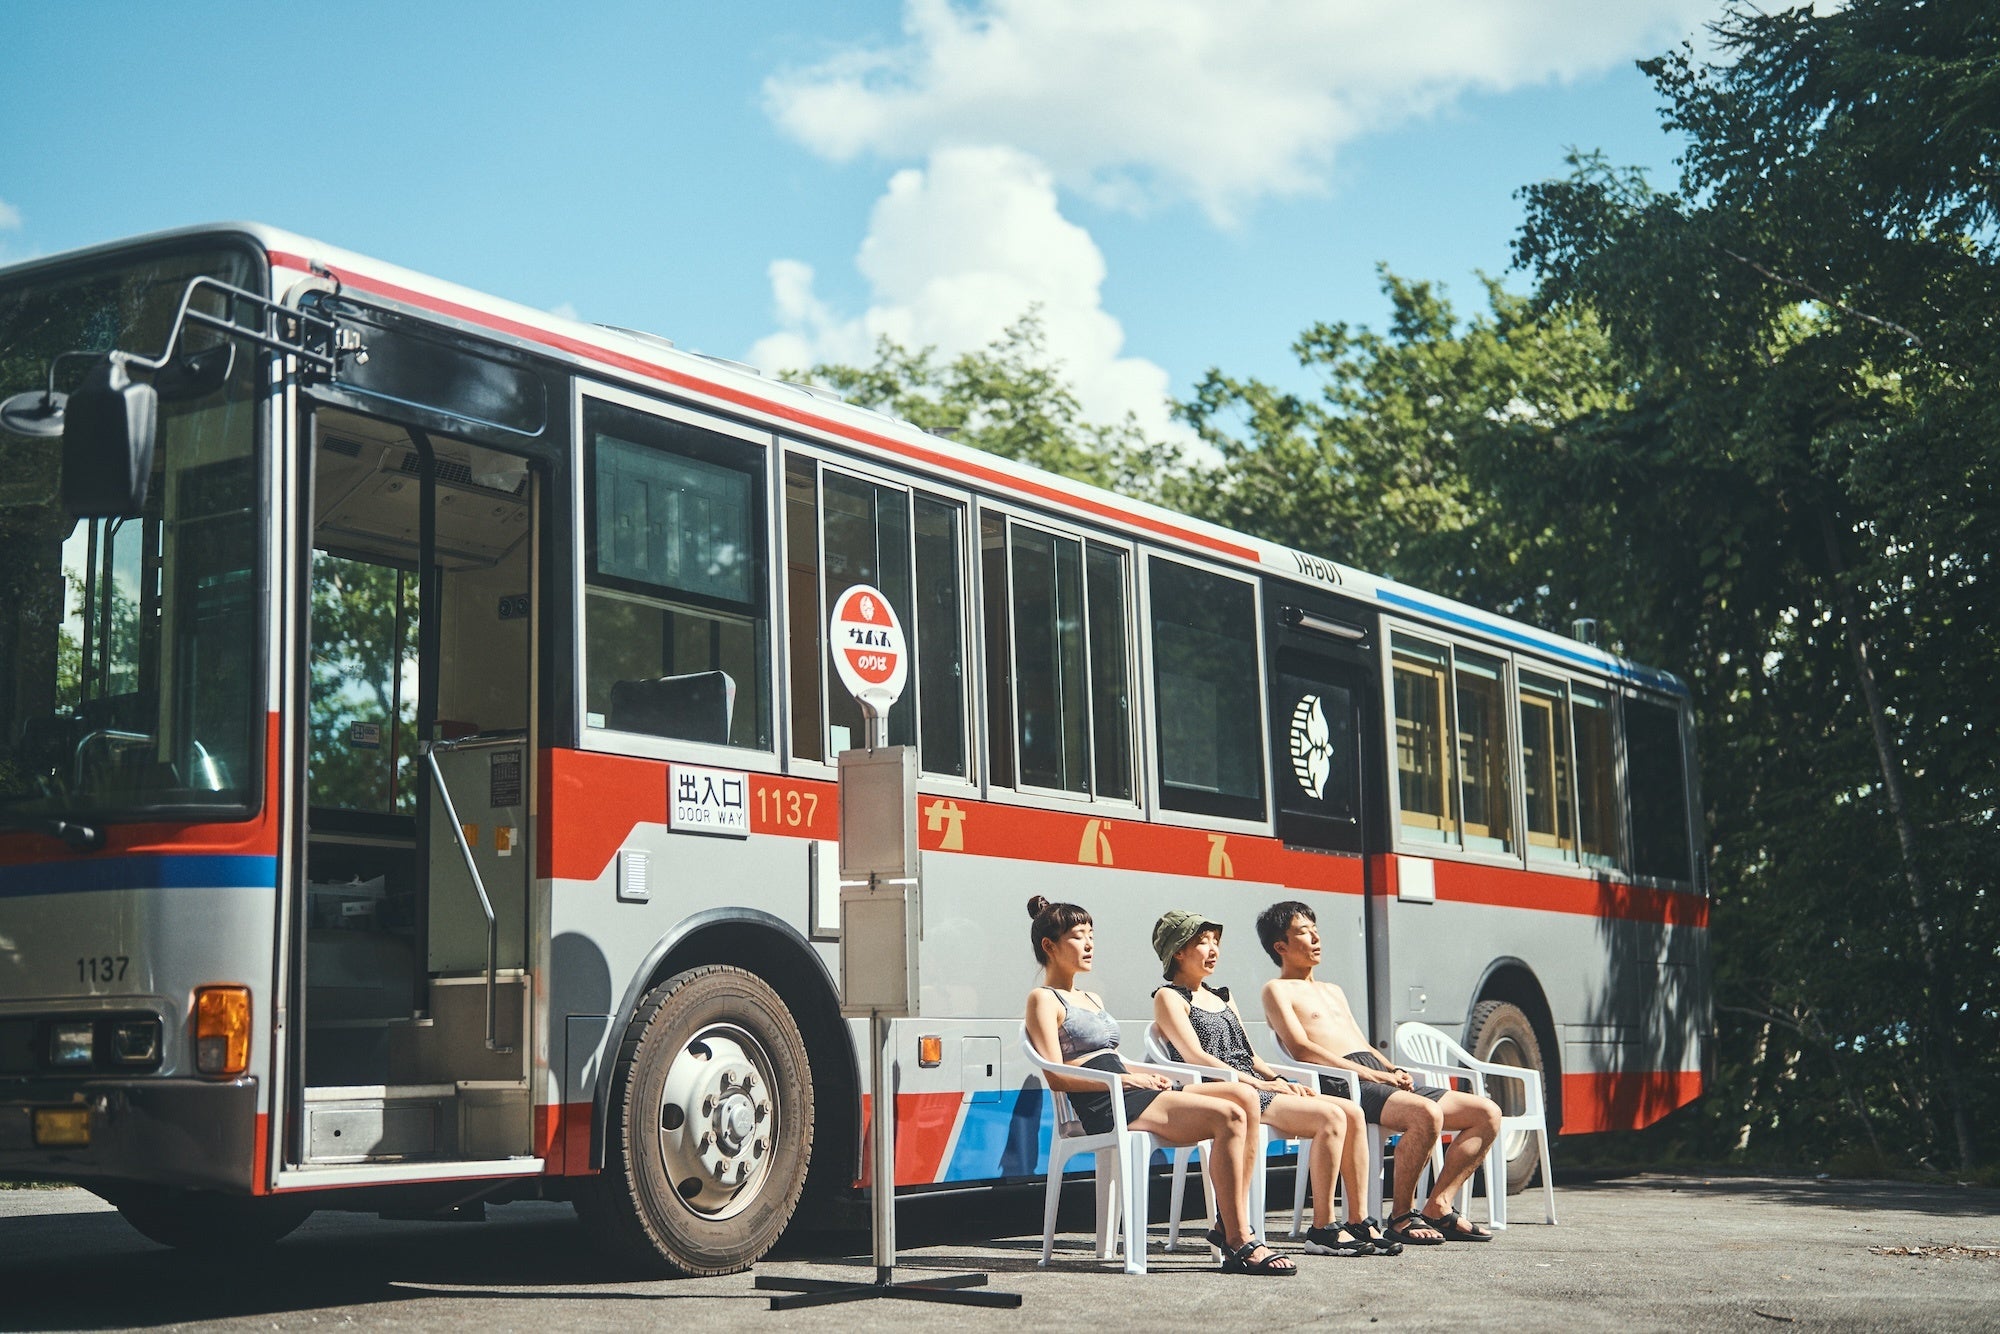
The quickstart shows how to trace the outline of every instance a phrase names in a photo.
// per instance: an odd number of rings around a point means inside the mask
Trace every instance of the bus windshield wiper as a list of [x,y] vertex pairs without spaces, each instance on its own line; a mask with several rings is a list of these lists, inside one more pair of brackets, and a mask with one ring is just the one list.
[[0,812],[0,829],[23,829],[43,833],[60,840],[74,850],[80,852],[94,852],[105,846],[105,836],[102,827],[56,816],[22,814]]

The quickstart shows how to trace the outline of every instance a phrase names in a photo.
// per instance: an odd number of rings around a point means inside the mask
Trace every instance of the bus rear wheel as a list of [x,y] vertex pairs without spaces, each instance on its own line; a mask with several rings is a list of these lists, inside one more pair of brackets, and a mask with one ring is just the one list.
[[[1533,1070],[1542,1076],[1546,1091],[1547,1073],[1534,1027],[1524,1011],[1510,1002],[1487,1000],[1475,1005],[1468,1024],[1467,1047],[1476,1059]],[[1538,1132],[1528,1131],[1503,1131],[1502,1153],[1506,1163],[1506,1192],[1517,1195],[1529,1187],[1539,1163]],[[1500,1105],[1504,1115],[1517,1115],[1524,1110],[1524,1095],[1517,1081],[1502,1079],[1489,1081],[1486,1094]]]
[[810,1067],[801,1032],[783,1001],[764,980],[741,968],[713,965],[681,972],[647,993],[620,1046],[613,1078],[604,1169],[576,1199],[583,1221],[614,1254],[637,1270],[662,1275],[713,1276],[746,1270],[777,1241],[797,1206],[811,1160],[814,1110]]
[[128,1186],[105,1196],[137,1231],[157,1243],[188,1252],[221,1256],[272,1245],[295,1230],[313,1212],[309,1204],[297,1199],[227,1195],[208,1191],[149,1186]]

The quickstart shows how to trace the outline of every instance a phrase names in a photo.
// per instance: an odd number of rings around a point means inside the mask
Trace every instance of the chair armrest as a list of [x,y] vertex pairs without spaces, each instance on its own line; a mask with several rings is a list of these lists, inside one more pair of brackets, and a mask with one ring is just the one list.
[[1294,1078],[1316,1088],[1318,1078],[1324,1076],[1343,1083],[1348,1091],[1343,1096],[1359,1103],[1360,1078],[1355,1072],[1344,1068],[1289,1060],[1281,1061],[1267,1060],[1266,1064],[1282,1075]]
[[1454,1087],[1452,1081],[1464,1080],[1476,1087],[1480,1084],[1480,1071],[1466,1067],[1438,1065],[1414,1060],[1406,1060],[1400,1063],[1404,1069],[1421,1071],[1443,1079],[1447,1088]]
[[1128,1069],[1138,1070],[1144,1068],[1184,1083],[1211,1081],[1236,1082],[1242,1077],[1235,1069],[1214,1067],[1190,1063],[1153,1059],[1143,1063],[1128,1063]]

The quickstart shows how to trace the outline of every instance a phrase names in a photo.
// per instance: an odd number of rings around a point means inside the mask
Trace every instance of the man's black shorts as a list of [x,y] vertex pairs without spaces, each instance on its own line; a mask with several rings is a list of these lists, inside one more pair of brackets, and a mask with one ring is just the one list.
[[[1365,1119],[1368,1123],[1377,1125],[1381,1123],[1382,1110],[1392,1095],[1399,1091],[1394,1085],[1375,1081],[1358,1081],[1360,1100]],[[1357,1052],[1348,1054],[1347,1059],[1374,1070],[1386,1071],[1392,1068],[1385,1065],[1371,1052]],[[1339,1081],[1327,1076],[1321,1076],[1321,1092],[1346,1097],[1347,1087],[1344,1081]],[[1419,1084],[1409,1091],[1435,1102],[1440,1101],[1448,1090],[1443,1088]]]

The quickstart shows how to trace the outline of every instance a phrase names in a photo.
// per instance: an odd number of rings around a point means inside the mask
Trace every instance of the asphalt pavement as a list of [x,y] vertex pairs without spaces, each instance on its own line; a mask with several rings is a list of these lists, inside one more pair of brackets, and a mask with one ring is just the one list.
[[[0,1191],[0,1330],[284,1330],[366,1326],[445,1331],[638,1329],[680,1325],[750,1329],[1076,1329],[1505,1328],[1517,1330],[1818,1329],[2000,1330],[2000,1191],[1876,1182],[1652,1175],[1558,1185],[1559,1226],[1542,1225],[1539,1193],[1514,1198],[1514,1225],[1491,1244],[1450,1246],[1367,1260],[1297,1256],[1303,1272],[1291,1280],[1223,1276],[1193,1247],[1164,1252],[1164,1225],[1155,1223],[1148,1276],[1130,1277],[1090,1257],[1088,1188],[1070,1188],[1054,1267],[1039,1270],[1039,1194],[1019,1192],[925,1199],[901,1206],[901,1279],[978,1270],[1025,1299],[1019,1311],[991,1311],[893,1300],[773,1314],[748,1275],[693,1281],[630,1281],[593,1253],[567,1205],[528,1202],[491,1209],[485,1223],[388,1222],[362,1215],[319,1214],[271,1252],[234,1263],[200,1263],[144,1240],[97,1198],[77,1189]],[[815,1277],[866,1276],[867,1236],[848,1232],[790,1242],[757,1273]]]

